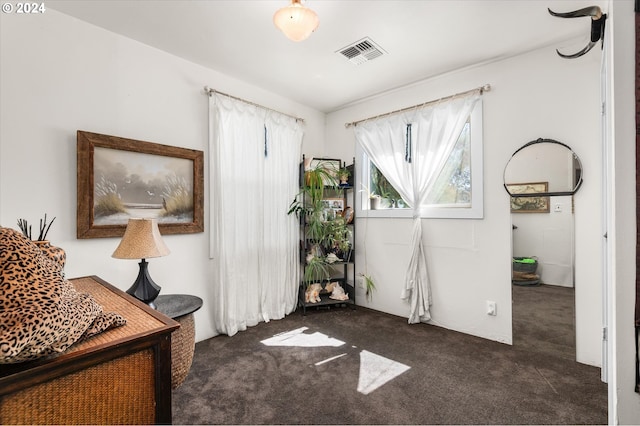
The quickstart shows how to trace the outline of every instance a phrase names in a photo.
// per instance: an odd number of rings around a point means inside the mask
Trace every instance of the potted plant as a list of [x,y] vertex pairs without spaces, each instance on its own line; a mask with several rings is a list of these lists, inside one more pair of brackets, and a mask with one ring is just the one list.
[[372,192],[373,198],[370,195],[370,208],[373,210],[387,206],[393,206],[396,199],[401,198],[397,192],[380,171],[376,168],[371,175]]
[[351,174],[348,168],[345,167],[341,167],[337,172],[337,177],[340,181],[340,185],[344,186],[348,185],[348,179]]
[[324,281],[329,279],[329,270],[328,265],[324,257],[316,255],[316,254],[312,252],[307,255],[306,261],[306,265],[304,273],[304,279],[308,286],[312,284]]
[[372,300],[372,295],[376,288],[375,284],[370,275],[360,274],[365,284],[365,292],[367,300],[370,301]]
[[377,210],[380,206],[380,202],[382,197],[369,189],[368,187],[363,184],[362,183],[363,189],[359,191],[361,192],[365,190],[368,195],[369,203],[369,209],[372,210]]
[[320,161],[313,167],[307,166],[305,161],[304,184],[300,192],[296,195],[289,208],[288,214],[296,214],[297,217],[304,218],[307,225],[307,235],[304,237],[309,239],[312,244],[326,247],[328,235],[327,221],[325,215],[325,207],[323,203],[324,193],[325,186],[332,187],[337,187],[336,183],[335,172],[332,168],[333,163]]
[[376,210],[380,208],[381,204],[382,197],[380,195],[374,194],[370,194],[369,197],[369,204],[370,210]]
[[331,163],[321,161],[312,168],[310,166],[304,170],[304,184],[301,190],[294,198],[289,208],[288,214],[296,214],[299,218],[308,215],[320,212],[324,209],[322,202],[324,195],[324,190],[325,186],[332,187],[337,187],[337,182],[334,173],[330,167]]
[[338,257],[348,262],[348,256],[351,245],[350,239],[352,234],[346,223],[346,220],[341,216],[337,216],[332,220],[325,223],[326,232],[325,245],[327,251],[333,253]]
[[318,200],[322,200],[324,196],[324,187],[335,187],[339,185],[336,179],[336,171],[332,163],[321,161],[311,168],[305,169],[304,174],[305,183],[303,189],[309,196],[312,203]]

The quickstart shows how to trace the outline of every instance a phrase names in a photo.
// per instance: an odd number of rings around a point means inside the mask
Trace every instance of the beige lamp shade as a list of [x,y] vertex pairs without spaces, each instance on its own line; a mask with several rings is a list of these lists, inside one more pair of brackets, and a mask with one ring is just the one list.
[[168,255],[170,251],[165,244],[160,234],[156,219],[145,219],[131,218],[128,223],[123,237],[119,245],[112,255],[112,257],[122,259],[141,259],[157,257]]
[[312,10],[302,5],[300,0],[291,0],[291,5],[278,10],[274,15],[273,20],[276,27],[282,31],[288,38],[294,41],[302,41],[309,37],[311,33],[317,29],[319,25],[319,19],[316,13]]

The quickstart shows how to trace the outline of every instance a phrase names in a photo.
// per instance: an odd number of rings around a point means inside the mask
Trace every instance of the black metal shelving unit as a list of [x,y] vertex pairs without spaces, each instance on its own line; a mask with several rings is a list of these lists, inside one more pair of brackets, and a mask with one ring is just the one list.
[[[304,272],[307,264],[306,257],[312,246],[312,241],[308,238],[306,217],[302,216],[300,220],[301,231],[300,254],[300,259],[302,271],[298,295],[298,304],[302,309],[303,316],[308,308],[327,309],[334,307],[350,307],[355,308],[356,298],[355,284],[356,280],[355,248],[356,229],[355,222],[355,193],[354,186],[356,169],[355,164],[355,157],[349,166],[350,174],[348,185],[340,185],[336,187],[324,186],[324,198],[342,198],[344,202],[344,211],[349,207],[353,210],[352,218],[347,225],[351,231],[351,247],[347,259],[330,264],[331,275],[329,280],[322,280],[323,290],[319,293],[321,302],[305,302],[305,292],[309,282],[304,281]],[[338,281],[349,298],[345,300],[335,300],[330,298],[331,293],[324,290],[326,284]],[[300,187],[303,187],[304,177],[304,156],[300,168]],[[341,167],[348,167],[345,163],[339,159],[317,158],[321,161],[340,161]],[[307,201],[303,193],[303,204]]]

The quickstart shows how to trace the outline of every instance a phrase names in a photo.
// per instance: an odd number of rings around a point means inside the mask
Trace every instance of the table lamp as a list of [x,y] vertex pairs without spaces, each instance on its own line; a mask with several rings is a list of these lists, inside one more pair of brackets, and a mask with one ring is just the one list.
[[154,309],[157,308],[153,302],[159,294],[161,287],[156,284],[151,278],[148,271],[148,265],[146,258],[160,257],[170,254],[169,250],[161,238],[156,219],[147,219],[131,218],[128,222],[124,235],[119,245],[111,256],[120,259],[142,259],[139,263],[140,268],[138,276],[136,280],[133,284],[126,292],[147,304]]

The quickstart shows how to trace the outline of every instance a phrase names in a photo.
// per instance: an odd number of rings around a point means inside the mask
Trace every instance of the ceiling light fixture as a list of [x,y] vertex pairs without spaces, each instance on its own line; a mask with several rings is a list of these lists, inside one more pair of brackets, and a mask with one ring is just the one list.
[[300,0],[291,0],[291,5],[280,9],[274,14],[273,21],[276,27],[284,33],[286,37],[296,42],[304,40],[309,37],[311,33],[317,29],[319,25],[319,19],[316,13],[312,10],[302,5]]

